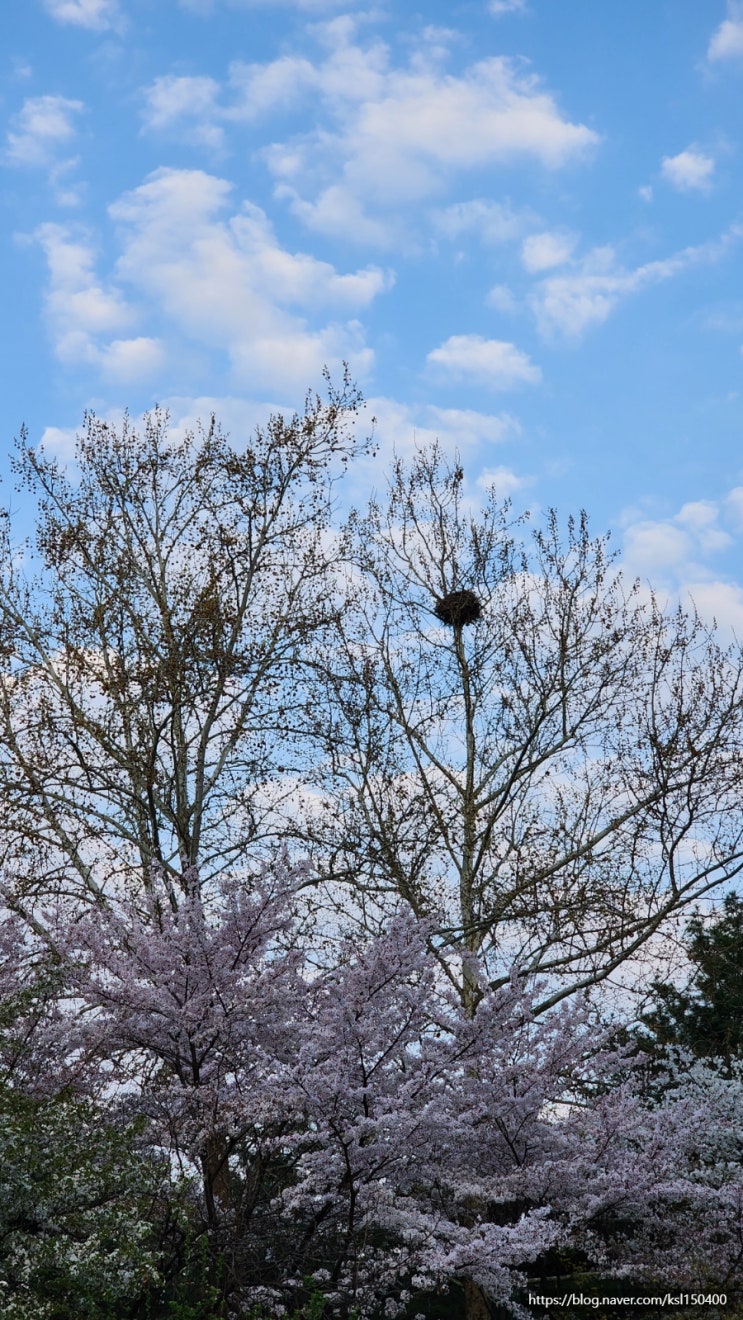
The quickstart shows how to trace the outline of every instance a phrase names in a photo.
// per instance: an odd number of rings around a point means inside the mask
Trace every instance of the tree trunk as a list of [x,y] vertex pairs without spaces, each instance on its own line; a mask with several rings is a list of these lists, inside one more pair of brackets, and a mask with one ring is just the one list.
[[463,1290],[466,1320],[491,1320],[491,1310],[486,1297],[481,1288],[473,1281],[466,1278],[463,1282]]
[[227,1209],[232,1205],[232,1198],[227,1144],[223,1137],[214,1133],[207,1142],[202,1161],[205,1198],[208,1220],[212,1228],[216,1225],[220,1208]]

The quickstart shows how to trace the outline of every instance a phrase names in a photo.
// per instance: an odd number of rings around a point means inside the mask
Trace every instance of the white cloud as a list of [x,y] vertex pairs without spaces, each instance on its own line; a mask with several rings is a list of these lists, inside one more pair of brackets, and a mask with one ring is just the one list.
[[[95,274],[95,251],[86,236],[59,225],[47,224],[37,228],[36,237],[46,256],[49,269],[49,282],[45,302],[45,317],[52,339],[55,356],[66,366],[87,366],[99,371],[110,382],[127,385],[152,377],[163,365],[165,354],[162,344],[156,339],[142,336],[130,338],[108,337],[133,326],[136,316],[120,291],[111,283],[105,284]],[[54,439],[54,444],[64,439],[65,431]]]
[[162,343],[157,339],[139,336],[135,338],[114,340],[101,350],[99,360],[101,369],[106,377],[119,384],[128,384],[152,377],[163,367],[165,359],[165,352]]
[[[563,120],[551,96],[505,59],[492,58],[478,63],[459,76],[445,75],[435,68],[416,65],[406,70],[388,69],[378,73],[377,93],[359,98],[357,86],[350,82],[341,100],[337,92],[328,106],[337,122],[337,131],[318,130],[304,141],[274,146],[267,155],[269,166],[285,196],[294,201],[305,222],[325,232],[349,234],[346,213],[358,208],[387,211],[413,204],[438,194],[450,176],[514,159],[528,159],[554,170],[583,155],[598,139],[591,129]],[[328,215],[327,194],[332,189],[333,211]],[[334,177],[323,184],[323,175],[330,171]]]
[[717,240],[683,249],[667,258],[648,262],[632,270],[627,270],[621,266],[612,247],[608,246],[593,249],[575,269],[546,278],[538,283],[529,299],[541,334],[548,338],[557,333],[576,339],[589,328],[603,323],[621,302],[632,295],[654,284],[663,282],[698,264],[710,264],[722,258],[743,236],[743,226],[734,225]]
[[673,157],[663,157],[661,171],[663,178],[679,191],[698,191],[707,192],[711,188],[715,165],[714,158],[695,147],[691,146]]
[[[229,66],[229,86],[234,97],[232,105],[224,109],[225,118],[237,120],[252,121],[277,109],[285,112],[309,93],[316,93],[319,89],[318,68],[305,56],[285,55],[265,64],[236,61]],[[327,67],[329,82],[325,90],[326,95],[332,95],[340,79],[345,92],[346,81],[354,76],[357,80],[357,95],[363,94],[363,88],[375,86],[375,60],[371,58],[367,68],[353,54],[349,59],[350,66]]]
[[732,0],[728,5],[728,16],[716,30],[710,40],[707,53],[708,59],[713,62],[728,59],[743,58],[743,5]]
[[[210,79],[200,80],[195,90],[203,105],[202,123],[207,133],[275,111],[312,103],[315,125],[297,136],[273,143],[264,154],[278,191],[306,224],[324,233],[393,245],[398,240],[389,213],[437,195],[452,177],[504,161],[523,159],[554,170],[583,157],[600,139],[588,126],[569,121],[537,78],[506,58],[488,58],[456,74],[445,72],[446,51],[440,42],[424,39],[407,65],[395,66],[389,48],[379,40],[359,42],[353,17],[348,14],[314,28],[322,50],[316,58],[291,54],[263,64],[234,62],[219,98]],[[187,134],[194,131],[187,81],[161,78],[147,93],[146,124],[151,128],[183,126]],[[494,237],[511,223],[507,209],[490,202],[490,209],[447,217],[451,225],[475,223]]]
[[515,211],[509,203],[501,203],[488,199],[474,199],[469,201],[456,203],[434,212],[433,223],[436,231],[448,238],[455,239],[465,235],[476,235],[484,244],[497,245],[520,238],[525,228],[534,222],[534,215],[528,210]]
[[459,448],[468,448],[482,444],[491,445],[504,443],[520,434],[521,428],[518,420],[508,413],[494,414],[487,414],[471,409],[440,408],[429,404],[426,411],[430,426],[435,430],[437,437]]
[[623,566],[627,572],[648,581],[658,590],[682,601],[685,606],[692,603],[707,622],[717,621],[725,637],[735,632],[743,640],[743,589],[739,583],[722,578],[714,560],[734,547],[743,527],[743,488],[735,488],[719,501],[705,499],[686,502],[674,516],[662,519],[642,519],[630,521],[624,534]]
[[486,304],[498,311],[508,314],[512,314],[519,309],[519,304],[512,290],[507,285],[499,284],[492,287],[486,296]]
[[[222,147],[227,129],[272,113],[311,107],[313,119],[297,135],[273,142],[263,153],[279,197],[285,199],[306,225],[328,235],[393,246],[399,241],[399,213],[407,207],[437,197],[457,175],[520,159],[553,171],[585,156],[600,140],[594,130],[565,118],[553,97],[522,64],[503,58],[486,58],[457,73],[446,72],[448,32],[427,28],[407,65],[395,65],[389,46],[377,39],[362,43],[357,37],[358,19],[347,13],[311,29],[320,48],[318,55],[287,54],[266,63],[234,61],[222,86],[209,77],[163,76],[145,90],[144,124],[147,130],[175,132],[211,147]],[[442,226],[477,228],[491,241],[501,241],[504,230],[522,227],[506,205],[480,201],[444,216]]]
[[155,133],[177,133],[191,142],[220,150],[225,146],[225,127],[231,124],[251,123],[278,110],[285,113],[310,92],[318,89],[317,69],[304,57],[285,55],[267,64],[250,64],[240,60],[232,61],[224,84],[209,76],[164,74],[143,90],[143,126],[145,131]]
[[184,128],[192,141],[210,148],[222,149],[224,142],[224,129],[215,121],[218,111],[219,84],[211,77],[166,75],[157,79],[144,93],[145,101],[143,116],[145,129],[152,132],[160,132]]
[[52,338],[55,354],[66,365],[99,362],[101,351],[99,345],[101,338],[129,327],[135,317],[120,291],[111,286],[105,287],[95,274],[95,252],[85,234],[75,234],[68,227],[47,223],[37,229],[36,237],[45,253],[49,268],[49,283],[45,303],[45,315]]
[[471,409],[442,408],[428,404],[407,404],[383,396],[368,400],[369,411],[377,418],[377,433],[382,442],[399,453],[411,452],[416,446],[421,447],[438,440],[446,451],[470,451],[482,445],[500,445],[519,435],[521,430],[518,420],[508,413],[490,414]]
[[743,301],[732,299],[723,299],[705,308],[701,308],[698,314],[698,319],[703,328],[707,330],[728,335],[737,335],[743,332]]
[[657,575],[667,569],[681,567],[692,553],[693,541],[687,532],[669,522],[647,520],[634,524],[626,529],[624,539],[623,565],[632,573],[643,577]]
[[365,202],[344,185],[332,185],[324,189],[316,201],[304,201],[294,188],[278,186],[276,190],[276,196],[289,202],[293,214],[311,230],[373,247],[400,249],[403,237],[398,226],[390,222],[388,216],[372,217],[365,208]]
[[[100,280],[95,271],[95,251],[85,232],[75,232],[68,226],[45,224],[36,229],[35,236],[46,256],[49,270],[49,281],[45,298],[44,312],[55,355],[64,367],[91,367],[112,383],[126,385],[151,378],[165,363],[165,348],[158,339],[144,336],[122,337],[117,333],[131,328],[136,320],[136,313],[113,282]],[[58,449],[69,441],[69,432],[48,428],[44,439]]]
[[526,0],[489,0],[488,10],[494,17],[501,17],[513,13],[524,14],[527,8]]
[[367,413],[376,419],[374,434],[379,449],[373,460],[362,461],[357,476],[359,490],[379,481],[379,471],[388,470],[395,456],[408,456],[417,450],[438,441],[446,454],[452,456],[456,453],[471,457],[479,452],[486,455],[496,446],[500,446],[520,437],[521,429],[518,419],[508,412],[491,414],[472,409],[443,408],[428,404],[410,404],[385,396],[367,398]]
[[743,588],[738,583],[721,580],[696,581],[685,584],[681,594],[687,597],[702,617],[710,623],[715,622],[721,630],[723,640],[730,635],[736,637],[739,641],[743,640]]
[[540,272],[567,263],[577,243],[577,236],[562,232],[543,232],[529,235],[524,241],[522,247],[522,262],[526,270],[532,273]]
[[55,426],[49,426],[44,429],[40,442],[47,452],[64,462],[72,460],[75,455],[76,442],[78,431],[73,427],[62,428]]
[[173,395],[163,399],[163,405],[169,412],[171,419],[170,431],[175,441],[182,439],[187,432],[195,430],[199,424],[214,415],[225,434],[232,437],[238,447],[258,427],[265,427],[272,414],[284,413],[290,418],[293,410],[268,399],[258,400],[246,396],[222,395]]
[[56,203],[60,206],[73,207],[81,204],[85,190],[85,185],[76,180],[69,177],[77,168],[80,162],[78,157],[72,157],[60,161],[51,166],[49,173],[49,182],[53,190]]
[[717,520],[719,511],[717,504],[710,500],[698,500],[685,503],[681,508],[675,518],[677,522],[693,531],[701,532],[712,527]]
[[136,318],[135,312],[112,282],[105,283],[95,274],[95,252],[86,236],[77,234],[61,224],[42,224],[35,233],[49,263],[49,286],[45,302],[45,313],[56,357],[67,367],[92,367],[112,383],[128,385],[151,377],[164,365],[165,351],[159,340],[145,337],[109,339],[118,331],[129,329]]
[[739,486],[731,490],[726,497],[726,505],[738,531],[743,531],[743,486]]
[[44,0],[45,7],[50,16],[60,23],[74,25],[94,31],[100,31],[116,26],[120,16],[117,0]]
[[[263,210],[248,203],[230,213],[230,183],[199,170],[160,169],[109,209],[121,232],[122,248],[116,268],[117,279],[135,287],[140,297],[152,302],[177,332],[195,344],[227,352],[237,380],[267,388],[297,389],[318,378],[322,366],[347,358],[356,376],[368,375],[373,359],[358,319],[348,315],[365,307],[392,282],[390,275],[373,266],[348,274],[338,274],[333,266],[306,254],[283,250]],[[318,318],[330,313],[330,318],[317,324]]]
[[225,3],[229,8],[242,9],[260,8],[264,6],[294,8],[309,14],[321,14],[341,7],[347,9],[355,7],[359,0],[178,0],[182,8],[201,15],[209,15],[218,7],[219,3]]
[[427,363],[452,377],[475,379],[497,390],[510,389],[517,385],[538,383],[541,379],[541,369],[533,364],[527,354],[519,350],[510,342],[486,339],[478,335],[454,335],[428,354]]
[[44,95],[26,99],[20,111],[13,117],[7,137],[6,159],[16,165],[47,166],[57,159],[61,149],[68,147],[75,137],[77,132],[75,120],[85,107],[81,101],[55,95]]
[[495,488],[498,498],[503,499],[508,497],[518,491],[526,488],[534,484],[534,478],[530,476],[519,476],[511,468],[503,466],[485,468],[478,476],[476,484],[485,491]]

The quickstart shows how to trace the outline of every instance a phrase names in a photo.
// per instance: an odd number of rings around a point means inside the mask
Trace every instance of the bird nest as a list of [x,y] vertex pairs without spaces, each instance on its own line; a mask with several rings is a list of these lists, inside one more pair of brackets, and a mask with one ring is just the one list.
[[434,611],[437,617],[444,623],[454,628],[460,628],[477,620],[482,612],[482,607],[475,593],[469,590],[461,590],[452,592],[437,600]]

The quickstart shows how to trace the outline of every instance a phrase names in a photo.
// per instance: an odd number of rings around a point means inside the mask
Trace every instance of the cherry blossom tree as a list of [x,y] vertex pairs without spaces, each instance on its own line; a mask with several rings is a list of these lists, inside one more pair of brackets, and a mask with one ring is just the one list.
[[[515,968],[508,983],[492,990],[478,965],[479,1002],[467,1011],[430,951],[432,927],[401,908],[381,936],[340,943],[323,959],[302,925],[304,871],[283,858],[252,876],[250,886],[228,874],[204,886],[192,870],[181,878],[177,909],[167,901],[170,879],[164,871],[152,877],[146,910],[128,900],[72,923],[63,942],[77,1001],[84,1003],[82,1043],[95,1090],[113,1071],[125,1111],[144,1117],[152,1148],[168,1152],[199,1191],[196,1207],[224,1314],[287,1314],[319,1289],[326,1316],[395,1316],[438,1292],[464,1295],[467,1305],[514,1304],[532,1266],[551,1248],[580,1249],[607,1271],[632,1265],[636,1277],[661,1277],[684,1232],[715,1214],[725,1229],[700,1231],[695,1261],[672,1271],[677,1280],[735,1279],[735,1217],[741,1184],[730,1159],[741,1096],[732,1087],[717,1089],[702,1074],[661,1094],[645,1095],[641,1066],[602,1033],[586,1000],[537,1014],[539,987],[529,990]],[[711,1117],[704,1140],[698,1135],[702,1109]]]
[[[305,872],[283,861],[253,877],[250,887],[226,876],[205,888],[193,871],[182,878],[177,909],[166,901],[170,879],[164,871],[152,879],[146,906],[124,902],[73,922],[64,941],[75,994],[87,1005],[84,1049],[129,1096],[125,1108],[147,1117],[151,1140],[201,1181],[204,1231],[230,1305],[290,1306],[303,1300],[308,1275],[324,1290],[329,1315],[357,1306],[363,1316],[421,1294],[475,1275],[493,1297],[509,1297],[520,1267],[551,1243],[557,1230],[542,1205],[527,1206],[509,1183],[528,1149],[536,1163],[553,1148],[553,1131],[539,1112],[572,1062],[578,1063],[587,1045],[578,1016],[535,1025],[524,989],[516,984],[486,997],[474,1020],[463,1015],[427,949],[430,930],[406,914],[392,921],[386,935],[357,948],[342,944],[330,966],[313,968],[299,938],[299,892]],[[485,1209],[498,1203],[503,1212],[491,1220]]]
[[566,1213],[574,1244],[581,1246],[600,1269],[636,1280],[659,1280],[679,1289],[739,1294],[743,1278],[743,1076],[739,1064],[726,1076],[709,1063],[680,1051],[670,1054],[662,1073],[654,1060],[650,1088],[634,1076],[571,1119],[576,1133],[573,1162],[566,1169],[553,1207]]

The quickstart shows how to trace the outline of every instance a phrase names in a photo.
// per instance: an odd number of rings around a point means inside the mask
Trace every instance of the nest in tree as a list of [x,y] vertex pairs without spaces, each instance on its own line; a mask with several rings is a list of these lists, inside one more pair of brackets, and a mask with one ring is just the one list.
[[480,617],[482,610],[481,604],[474,592],[466,589],[452,592],[437,600],[434,613],[442,622],[454,628],[460,628],[475,621]]

